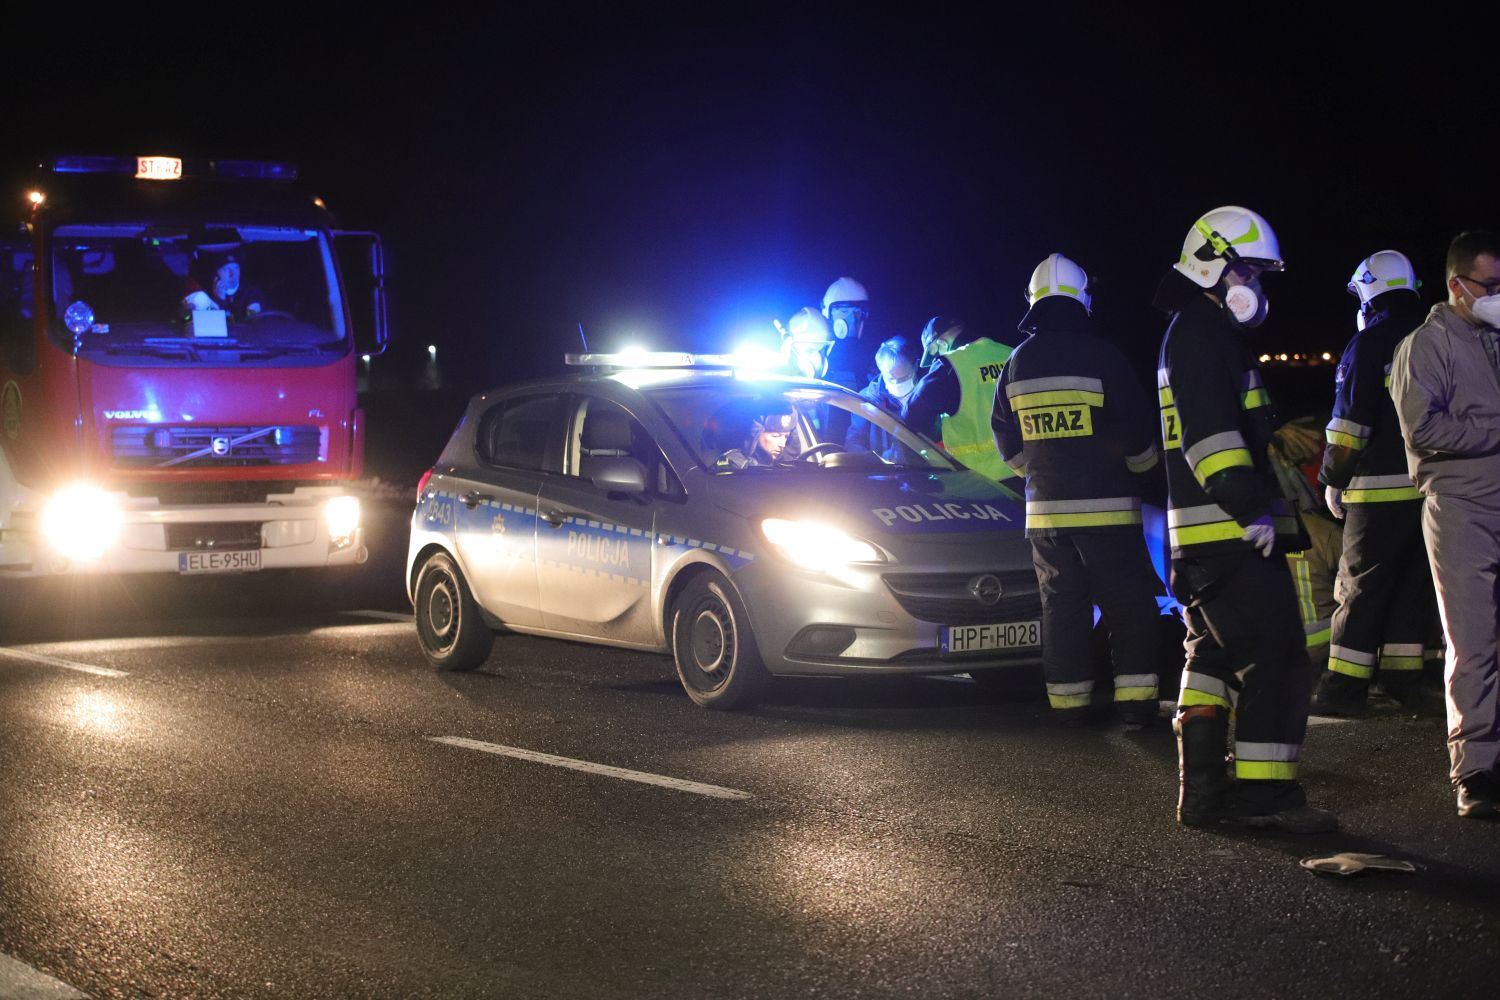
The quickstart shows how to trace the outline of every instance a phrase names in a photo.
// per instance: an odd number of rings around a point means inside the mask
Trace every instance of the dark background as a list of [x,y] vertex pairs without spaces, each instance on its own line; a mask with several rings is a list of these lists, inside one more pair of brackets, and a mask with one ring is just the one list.
[[1247,204],[1275,225],[1289,271],[1267,282],[1274,307],[1262,335],[1266,351],[1338,352],[1352,330],[1355,303],[1343,286],[1364,255],[1393,246],[1414,258],[1430,300],[1442,295],[1442,253],[1454,232],[1495,223],[1495,54],[1482,48],[1493,20],[1478,5],[1421,16],[1339,6],[1336,12],[1291,14],[1260,7],[1052,5],[1039,14],[916,12],[876,16],[865,5],[765,7],[740,17],[701,7],[562,8],[465,13],[433,6],[384,15],[373,5],[136,6],[106,18],[83,4],[52,4],[44,12],[8,14],[5,187],[20,204],[27,165],[55,151],[275,157],[292,160],[345,224],[385,235],[397,343],[375,370],[386,383],[416,382],[427,344],[438,345],[446,389],[456,393],[557,367],[583,324],[595,351],[626,345],[725,351],[810,303],[841,273],[859,277],[873,295],[872,334],[915,333],[933,312],[956,312],[1011,343],[1031,267],[1055,249],[1080,261],[1096,283],[1096,314],[1148,369],[1164,324],[1149,299],[1195,217],[1220,203]]

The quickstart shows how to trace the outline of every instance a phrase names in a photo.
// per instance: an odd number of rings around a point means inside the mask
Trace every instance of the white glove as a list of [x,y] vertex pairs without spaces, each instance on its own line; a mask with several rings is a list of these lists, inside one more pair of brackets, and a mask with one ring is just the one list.
[[1344,519],[1345,512],[1342,500],[1342,490],[1331,485],[1325,487],[1325,502],[1329,511],[1340,520]]
[[1275,541],[1275,527],[1269,515],[1259,519],[1243,530],[1243,538],[1261,553],[1262,557],[1270,557]]

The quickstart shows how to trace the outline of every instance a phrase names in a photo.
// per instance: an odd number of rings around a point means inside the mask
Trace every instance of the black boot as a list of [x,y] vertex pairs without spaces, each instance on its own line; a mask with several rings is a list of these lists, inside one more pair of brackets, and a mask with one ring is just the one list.
[[1311,702],[1311,714],[1330,716],[1362,716],[1366,710],[1369,682],[1332,670],[1324,670],[1319,677]]
[[1173,719],[1173,728],[1177,735],[1179,754],[1180,794],[1176,818],[1182,825],[1199,826],[1214,823],[1220,818],[1230,784],[1226,767],[1226,753],[1229,724],[1229,711],[1221,706],[1204,706],[1181,709]]
[[1384,670],[1380,673],[1380,685],[1385,693],[1406,708],[1413,709],[1421,705],[1423,698],[1423,672],[1414,670],[1398,671]]

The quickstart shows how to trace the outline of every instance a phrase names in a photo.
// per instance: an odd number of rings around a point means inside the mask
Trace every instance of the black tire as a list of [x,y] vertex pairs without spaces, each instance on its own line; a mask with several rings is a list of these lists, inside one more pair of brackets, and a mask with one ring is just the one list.
[[771,677],[761,658],[742,602],[727,578],[709,570],[694,577],[675,598],[671,613],[673,657],[679,679],[690,698],[699,706],[719,711],[752,705],[768,687]]
[[447,553],[439,552],[429,557],[420,570],[415,591],[415,616],[418,636],[424,655],[439,671],[470,671],[480,666],[488,659],[495,635],[484,620],[461,571]]

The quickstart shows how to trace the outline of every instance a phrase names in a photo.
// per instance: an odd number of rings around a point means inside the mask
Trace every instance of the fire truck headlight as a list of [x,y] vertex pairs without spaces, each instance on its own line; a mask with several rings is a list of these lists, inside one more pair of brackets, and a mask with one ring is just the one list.
[[113,498],[103,490],[88,485],[73,485],[60,490],[51,497],[42,511],[41,528],[44,539],[57,552],[70,560],[83,561],[98,559],[119,537],[122,518],[120,509]]
[[331,539],[336,545],[343,546],[349,544],[353,539],[360,525],[361,515],[359,498],[348,496],[340,496],[330,500],[325,509],[325,517]]

